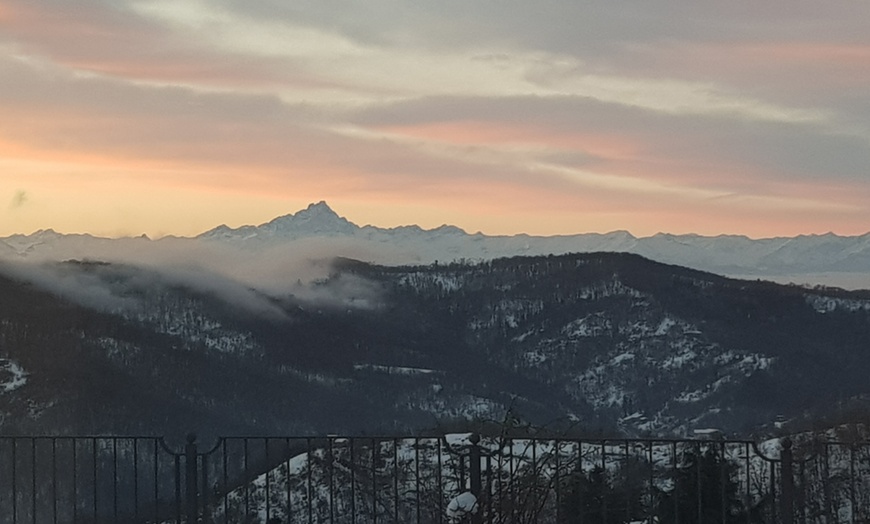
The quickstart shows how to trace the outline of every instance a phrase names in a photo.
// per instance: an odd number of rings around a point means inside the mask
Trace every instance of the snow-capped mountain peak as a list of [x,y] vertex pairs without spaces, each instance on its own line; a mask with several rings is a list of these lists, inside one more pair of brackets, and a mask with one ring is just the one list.
[[321,220],[343,220],[324,200],[319,202],[309,204],[307,208],[301,210],[294,214],[292,213],[274,219],[265,225],[270,224],[284,220],[302,221]]
[[276,237],[286,239],[319,236],[352,235],[360,229],[357,225],[340,216],[324,201],[309,205],[305,210],[281,216],[258,226],[243,226],[234,229],[224,225],[219,226],[196,237],[208,240],[229,240],[234,239],[245,240],[253,238],[267,239]]
[[304,236],[346,234],[353,234],[359,227],[345,218],[340,216],[331,209],[325,201],[320,201],[295,214],[289,214],[275,219],[258,227],[260,230],[280,236]]

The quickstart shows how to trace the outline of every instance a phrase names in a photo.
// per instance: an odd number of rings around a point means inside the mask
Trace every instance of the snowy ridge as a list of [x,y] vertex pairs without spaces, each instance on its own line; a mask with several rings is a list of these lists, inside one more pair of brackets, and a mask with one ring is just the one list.
[[257,226],[249,225],[233,228],[221,225],[194,238],[170,238],[153,241],[143,238],[129,238],[114,240],[83,235],[61,235],[51,230],[0,238],[0,259],[35,258],[60,260],[85,257],[90,254],[168,245],[182,249],[185,242],[203,242],[230,247],[252,256],[305,239],[324,241],[317,245],[321,251],[380,264],[426,264],[459,260],[483,261],[503,257],[608,251],[634,253],[654,260],[732,276],[769,278],[784,282],[837,285],[849,288],[870,288],[870,233],[861,236],[843,237],[831,234],[756,239],[735,235],[708,237],[693,234],[677,235],[661,233],[648,237],[637,238],[624,231],[543,237],[520,234],[513,236],[488,236],[481,233],[469,234],[457,227],[446,225],[427,230],[414,225],[386,228],[369,225],[361,227],[334,212],[324,201],[293,214],[289,214]]

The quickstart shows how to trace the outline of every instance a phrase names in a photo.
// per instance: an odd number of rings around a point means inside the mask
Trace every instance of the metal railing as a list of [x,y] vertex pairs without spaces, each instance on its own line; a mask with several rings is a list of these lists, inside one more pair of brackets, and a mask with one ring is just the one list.
[[470,434],[406,437],[227,437],[200,444],[193,434],[184,442],[152,437],[0,437],[0,522],[41,524],[278,523],[524,523],[748,523],[854,523],[870,521],[870,442],[834,442],[805,436],[764,442],[721,440],[511,438]]

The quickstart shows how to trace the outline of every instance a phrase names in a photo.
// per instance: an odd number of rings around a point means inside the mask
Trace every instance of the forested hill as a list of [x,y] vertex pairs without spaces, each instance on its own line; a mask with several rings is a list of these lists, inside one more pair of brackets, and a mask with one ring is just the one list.
[[182,433],[297,433],[420,430],[454,418],[501,418],[508,406],[532,422],[571,421],[581,431],[614,434],[685,434],[698,427],[717,427],[736,435],[768,426],[776,416],[811,418],[870,392],[864,371],[870,366],[870,294],[735,280],[624,254],[598,253],[500,259],[472,264],[384,267],[343,259],[333,261],[328,277],[278,292],[205,288],[153,270],[113,264],[66,262],[53,269],[65,286],[0,278],[0,400],[3,433]]

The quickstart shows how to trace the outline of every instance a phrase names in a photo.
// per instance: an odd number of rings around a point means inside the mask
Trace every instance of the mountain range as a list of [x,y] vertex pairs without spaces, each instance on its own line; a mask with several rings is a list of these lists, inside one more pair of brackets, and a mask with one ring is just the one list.
[[656,236],[638,239],[625,232],[554,237],[491,237],[449,226],[427,230],[414,226],[387,229],[353,224],[322,203],[258,226],[218,227],[194,238],[101,238],[44,231],[7,237],[0,242],[0,434],[186,434],[321,434],[329,432],[415,431],[466,419],[503,419],[509,412],[539,426],[554,421],[600,435],[689,435],[694,429],[714,427],[736,436],[768,430],[776,418],[810,422],[863,403],[870,393],[864,372],[870,364],[870,292],[731,278],[703,269],[716,268],[727,274],[776,274],[845,271],[870,275],[870,237],[811,236],[757,240],[742,237]]
[[191,250],[189,243],[219,246],[257,258],[277,249],[304,250],[320,257],[342,256],[384,265],[425,264],[463,260],[476,261],[503,257],[592,252],[621,252],[638,254],[653,260],[735,277],[762,278],[785,283],[818,284],[855,289],[870,288],[870,233],[859,236],[840,236],[832,234],[756,239],[735,235],[708,236],[660,234],[640,239],[625,231],[542,237],[522,234],[511,236],[490,236],[479,233],[470,234],[457,227],[446,225],[427,230],[415,225],[392,228],[382,228],[370,225],[359,226],[339,215],[323,201],[296,213],[279,217],[267,223],[233,228],[222,225],[192,238],[169,237],[154,241],[144,237],[116,239],[99,238],[88,235],[62,235],[49,230],[0,238],[0,260],[51,259],[147,260],[156,252]]

